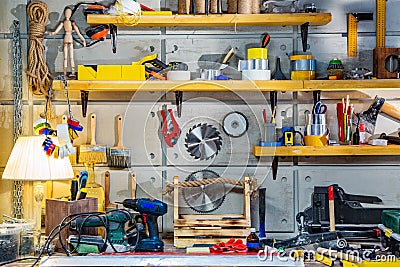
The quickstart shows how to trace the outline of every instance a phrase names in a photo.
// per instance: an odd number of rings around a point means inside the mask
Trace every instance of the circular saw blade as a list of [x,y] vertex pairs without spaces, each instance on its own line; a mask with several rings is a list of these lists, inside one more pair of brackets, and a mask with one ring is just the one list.
[[188,133],[186,134],[185,145],[190,155],[197,159],[203,160],[207,160],[217,155],[221,148],[222,144],[222,139],[219,133],[216,128],[211,125],[207,125],[207,123],[199,124],[190,129]]
[[[216,183],[212,184],[193,187],[182,187],[182,194],[185,201],[188,206],[195,211],[201,213],[208,213],[213,211],[219,208],[223,202],[225,198],[225,185],[221,183]],[[186,181],[197,181],[205,179],[216,178],[220,177],[216,172],[209,170],[202,170],[191,173],[186,179]]]
[[245,134],[248,129],[248,121],[246,116],[239,112],[235,111],[226,115],[224,119],[223,120],[223,127],[224,131],[228,136],[233,137],[239,137]]

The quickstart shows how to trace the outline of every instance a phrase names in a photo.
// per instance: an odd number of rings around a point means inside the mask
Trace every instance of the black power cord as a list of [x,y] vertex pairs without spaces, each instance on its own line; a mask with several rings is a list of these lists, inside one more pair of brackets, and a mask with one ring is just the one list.
[[[115,252],[119,253],[110,241],[109,232],[109,222],[107,214],[117,211],[123,212],[127,214],[130,220],[132,220],[137,229],[137,223],[128,210],[124,209],[114,209],[109,211],[103,212],[93,212],[72,214],[64,217],[60,224],[56,226],[51,230],[45,243],[42,247],[38,256],[36,257],[30,257],[22,258],[1,263],[0,266],[2,266],[16,262],[28,260],[36,260],[30,267],[35,267],[42,257],[47,251],[48,257],[52,255],[50,251],[50,245],[57,236],[62,248],[67,256],[72,256],[72,254],[76,252],[80,244],[81,234],[83,226],[88,219],[93,217],[97,217],[102,223],[101,227],[105,227],[105,235],[103,248],[107,247],[107,241]],[[72,222],[77,219],[84,217],[82,225],[77,229],[78,235],[78,239],[77,246],[70,252],[61,237],[61,233],[65,228],[70,227]],[[137,231],[137,242],[139,239],[139,231]]]

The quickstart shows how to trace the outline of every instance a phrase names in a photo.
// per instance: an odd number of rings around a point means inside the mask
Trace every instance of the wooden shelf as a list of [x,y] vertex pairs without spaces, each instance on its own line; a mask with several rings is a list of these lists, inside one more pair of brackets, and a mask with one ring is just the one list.
[[[362,90],[400,90],[400,80],[392,79],[382,79],[380,80],[342,80],[338,81],[322,80],[302,81],[298,80],[264,81],[235,80],[221,81],[200,81],[196,80],[186,81],[103,81],[96,80],[90,81],[84,81],[72,80],[68,81],[68,89],[72,91],[78,91],[82,90],[104,92],[124,92],[147,91],[159,91],[164,92],[169,91],[204,92],[225,92],[234,91],[238,92],[255,91],[261,91],[265,92],[274,91],[288,92],[313,91],[319,90],[326,91],[339,91]],[[64,90],[61,81],[53,81],[53,90]]]
[[400,156],[400,145],[377,146],[365,145],[355,146],[345,145],[340,146],[324,146],[320,147],[304,146],[291,146],[273,147],[269,147],[253,146],[253,154],[256,156],[315,156],[384,156]]
[[[163,92],[170,91],[199,92],[227,92],[234,91],[238,92],[255,91],[298,91],[302,89],[303,85],[303,81],[294,81],[290,80],[282,81],[259,81],[239,80],[217,81],[198,81],[194,80],[188,81],[84,81],[70,80],[68,83],[68,90],[73,91],[77,91],[84,90],[96,92],[114,92],[159,91]],[[62,82],[57,80],[53,82],[53,90],[64,90]]]
[[373,80],[335,80],[312,80],[304,81],[304,85],[303,89],[306,90],[308,89],[313,91],[314,90],[330,91],[353,90],[400,90],[400,79],[375,79]]
[[[286,26],[292,26],[301,25],[307,22],[314,26],[325,25],[329,23],[332,18],[331,13],[283,13],[279,14],[226,14],[218,15],[214,14],[206,15],[142,15],[139,24],[135,26],[146,27],[164,27],[187,26],[191,27],[202,26]],[[127,26],[119,16],[115,15],[87,15],[87,23],[92,25],[101,24],[113,24],[117,26]]]

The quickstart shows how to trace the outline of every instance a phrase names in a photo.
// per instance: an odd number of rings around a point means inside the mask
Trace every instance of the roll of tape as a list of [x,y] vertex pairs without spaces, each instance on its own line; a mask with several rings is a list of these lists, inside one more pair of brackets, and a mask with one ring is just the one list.
[[216,69],[200,69],[200,78],[203,80],[215,80],[217,76],[219,76],[221,73],[221,71]]
[[311,60],[306,59],[302,60],[292,60],[291,63],[291,69],[294,71],[305,70],[310,71],[315,71],[316,69],[316,65],[315,60]]
[[270,80],[271,78],[271,71],[269,70],[243,70],[242,73],[242,80]]
[[252,58],[250,68],[248,69],[257,70],[268,70],[269,68],[268,63],[268,59],[253,59]]
[[292,55],[294,56],[290,56],[290,60],[309,60],[314,59],[314,56],[312,55]]
[[267,59],[268,57],[268,52],[267,48],[249,48],[247,52],[247,58],[250,59]]
[[176,70],[178,71],[169,71],[167,74],[167,80],[190,80],[190,71],[180,71]]
[[291,80],[311,80],[315,79],[315,71],[292,71],[291,74]]

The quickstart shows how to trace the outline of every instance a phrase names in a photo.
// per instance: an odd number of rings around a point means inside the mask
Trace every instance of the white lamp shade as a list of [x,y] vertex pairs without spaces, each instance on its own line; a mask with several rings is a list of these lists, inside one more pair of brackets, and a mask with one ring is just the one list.
[[[46,136],[42,135],[35,136],[20,136],[14,146],[3,173],[2,178],[4,179],[41,181],[54,180],[63,180],[72,179],[74,175],[72,167],[68,157],[60,158],[54,158],[54,156],[47,156],[42,146]],[[52,141],[58,146],[58,139],[55,137],[51,137]]]

